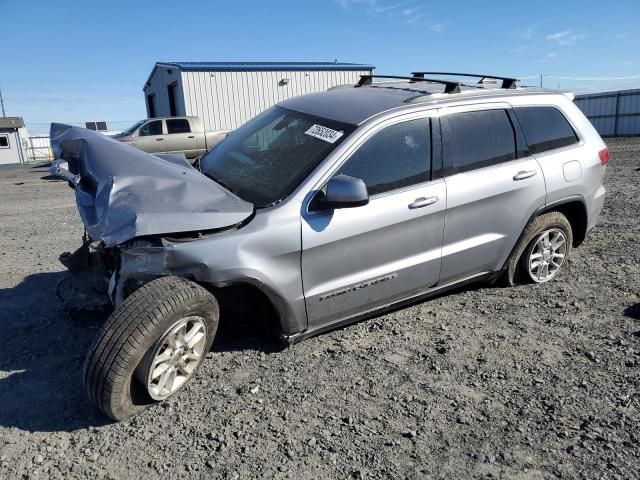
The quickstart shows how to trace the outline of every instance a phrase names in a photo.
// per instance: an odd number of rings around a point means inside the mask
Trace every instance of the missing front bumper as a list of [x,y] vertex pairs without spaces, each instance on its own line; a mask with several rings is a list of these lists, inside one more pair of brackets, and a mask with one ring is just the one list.
[[73,253],[65,252],[59,257],[60,261],[69,271],[69,275],[61,280],[56,287],[56,295],[63,301],[66,312],[73,313],[91,311],[110,311],[113,307],[109,292],[109,284],[115,270],[115,259],[111,258],[113,254],[106,252],[93,243],[85,241],[82,246]]

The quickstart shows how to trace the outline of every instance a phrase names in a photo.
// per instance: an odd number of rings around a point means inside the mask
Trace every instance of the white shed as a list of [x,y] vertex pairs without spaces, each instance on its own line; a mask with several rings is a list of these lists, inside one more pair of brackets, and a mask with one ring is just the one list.
[[0,165],[7,164],[20,164],[25,162],[24,154],[23,141],[21,137],[21,131],[24,131],[24,120],[20,117],[0,117]]
[[205,129],[212,131],[232,130],[264,110],[281,101],[291,97],[324,90],[338,85],[356,83],[362,75],[372,74],[375,66],[362,64],[322,62],[318,63],[306,62],[277,63],[273,62],[158,62],[154,67],[144,87],[148,117],[177,116],[198,116],[203,120]]

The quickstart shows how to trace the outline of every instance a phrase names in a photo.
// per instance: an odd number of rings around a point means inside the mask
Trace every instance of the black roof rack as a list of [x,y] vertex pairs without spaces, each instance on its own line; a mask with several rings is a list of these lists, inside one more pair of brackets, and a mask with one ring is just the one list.
[[425,78],[424,75],[420,76],[400,76],[378,75],[361,75],[360,79],[354,87],[359,87],[371,85],[373,78],[382,78],[391,79],[408,80],[411,82],[425,82],[436,83],[445,85],[445,89],[444,93],[460,93],[460,82],[448,80]]
[[514,78],[498,76],[494,75],[478,74],[463,73],[441,72],[422,72],[412,72],[411,74],[415,77],[423,78],[426,75],[445,75],[454,76],[475,77],[480,78],[479,83],[483,83],[485,79],[493,79],[502,80],[501,88],[508,89],[516,88],[516,83],[518,80]]

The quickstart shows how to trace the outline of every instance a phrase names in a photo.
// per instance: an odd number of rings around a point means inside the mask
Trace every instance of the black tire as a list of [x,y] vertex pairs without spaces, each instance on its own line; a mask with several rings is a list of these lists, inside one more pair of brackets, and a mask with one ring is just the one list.
[[546,230],[554,228],[561,229],[567,240],[566,258],[571,252],[573,237],[571,225],[567,218],[561,212],[553,211],[541,215],[535,218],[526,228],[516,248],[510,258],[507,264],[507,268],[501,279],[504,286],[514,286],[520,284],[534,283],[528,273],[528,267],[527,262],[530,252],[534,245],[534,239],[541,233]]
[[[179,277],[167,276],[151,281],[131,294],[103,325],[88,352],[84,366],[84,382],[89,399],[105,414],[115,420],[124,420],[144,410],[157,402],[151,399],[144,385],[137,380],[135,373],[147,354],[168,329],[182,318],[192,315],[200,316],[204,320],[206,327],[205,353],[209,351],[217,329],[219,316],[219,306],[214,296],[200,285]],[[206,355],[202,355],[196,369],[200,366]]]

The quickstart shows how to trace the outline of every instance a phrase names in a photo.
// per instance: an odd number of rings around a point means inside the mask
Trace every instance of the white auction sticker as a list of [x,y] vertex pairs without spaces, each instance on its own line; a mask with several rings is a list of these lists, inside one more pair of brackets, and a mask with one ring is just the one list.
[[334,130],[317,124],[313,124],[305,133],[306,134],[320,139],[330,143],[333,143],[343,136],[343,132]]

